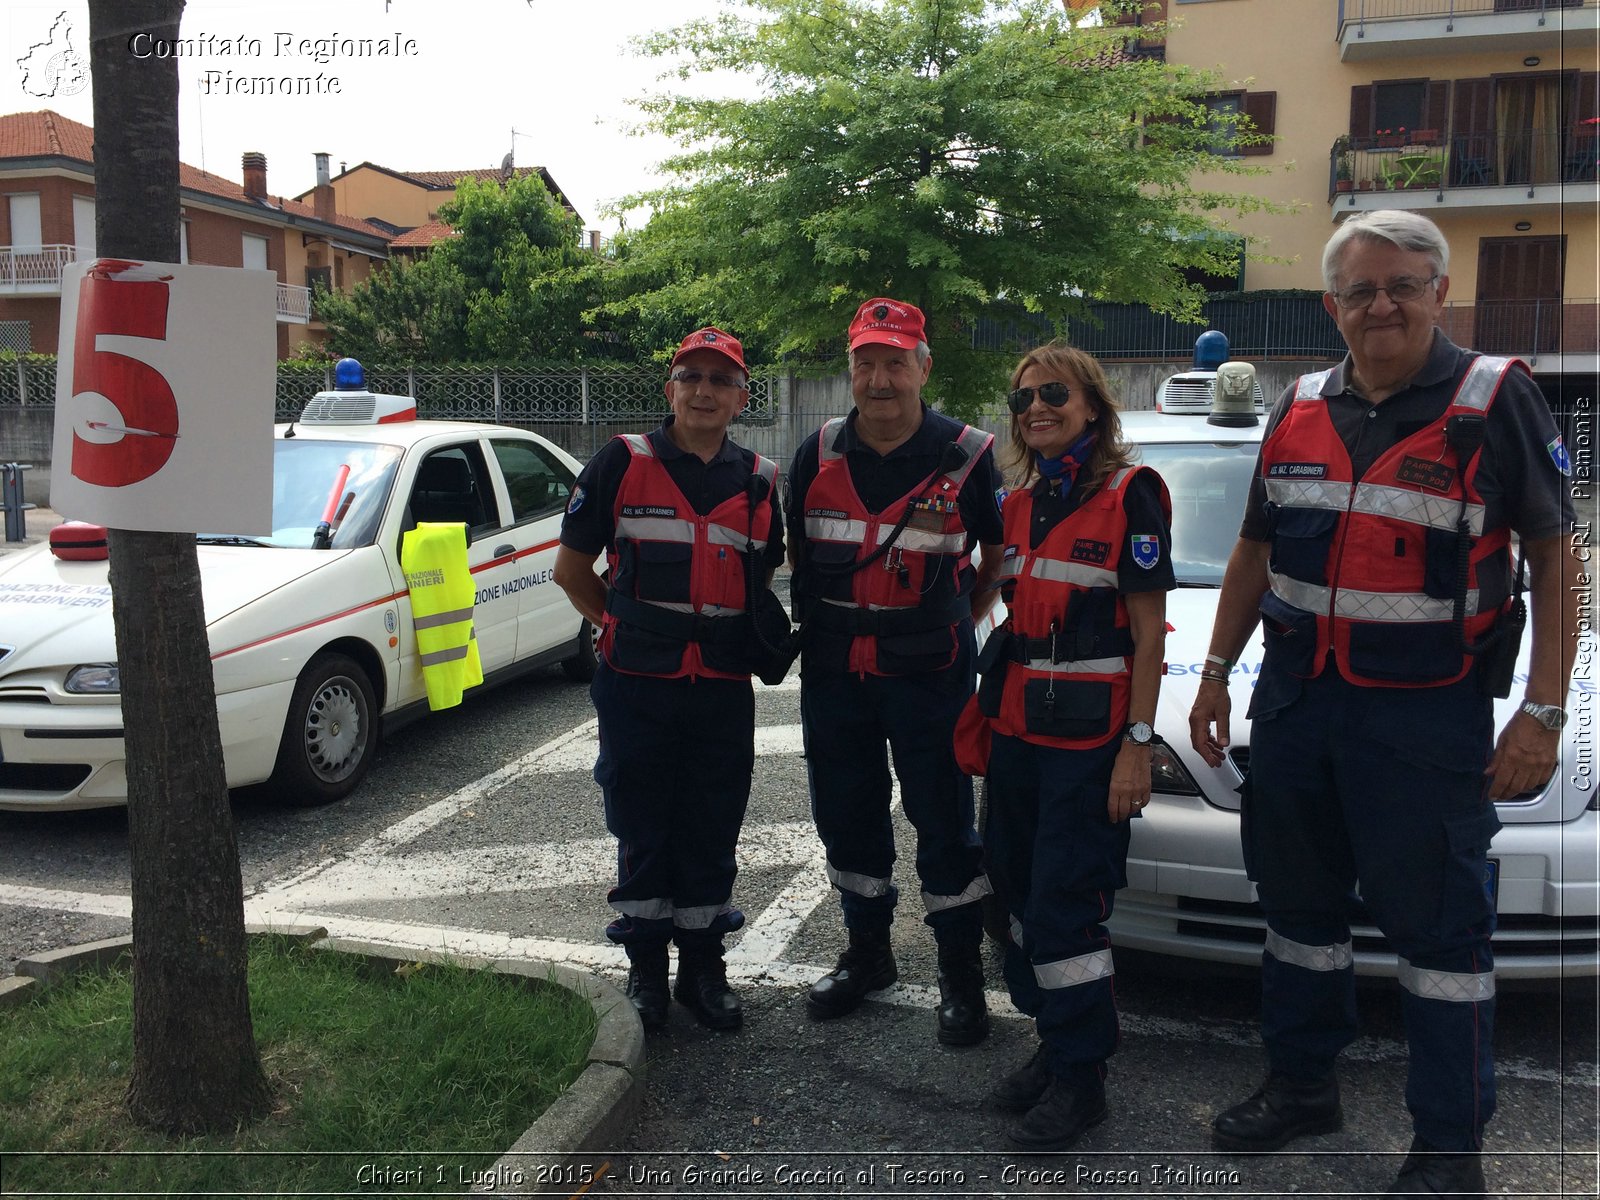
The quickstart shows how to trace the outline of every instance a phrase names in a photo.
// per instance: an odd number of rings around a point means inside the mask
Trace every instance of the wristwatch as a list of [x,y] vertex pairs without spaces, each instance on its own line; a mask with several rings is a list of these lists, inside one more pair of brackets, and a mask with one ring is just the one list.
[[1149,723],[1143,721],[1131,723],[1126,727],[1125,737],[1127,741],[1139,746],[1149,746],[1155,741],[1154,731]]
[[1568,714],[1560,706],[1541,704],[1524,699],[1519,710],[1529,716],[1547,730],[1552,732],[1561,730],[1566,723]]

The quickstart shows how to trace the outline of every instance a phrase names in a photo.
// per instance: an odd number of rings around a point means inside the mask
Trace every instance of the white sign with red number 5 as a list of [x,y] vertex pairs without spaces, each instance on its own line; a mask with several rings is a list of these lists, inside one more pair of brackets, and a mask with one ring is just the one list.
[[276,363],[276,275],[268,271],[99,258],[64,270],[50,505],[64,516],[116,528],[174,532],[271,533],[272,524],[272,435]]

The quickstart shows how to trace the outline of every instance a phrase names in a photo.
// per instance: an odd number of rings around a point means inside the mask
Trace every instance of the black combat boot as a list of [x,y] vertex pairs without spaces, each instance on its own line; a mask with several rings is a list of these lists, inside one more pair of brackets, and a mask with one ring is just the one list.
[[700,1023],[713,1029],[725,1031],[739,1028],[742,1023],[742,1008],[738,998],[728,985],[722,943],[717,940],[685,945],[680,942],[678,969],[673,992],[674,997],[691,1011]]
[[1060,1151],[1069,1148],[1089,1129],[1105,1120],[1107,1113],[1103,1083],[1098,1079],[1076,1078],[1070,1081],[1061,1077],[1053,1077],[1039,1099],[1008,1133],[1009,1141],[1019,1149],[1032,1152]]
[[1394,1183],[1385,1194],[1389,1196],[1449,1196],[1482,1199],[1487,1191],[1481,1154],[1477,1152],[1443,1152],[1435,1150],[1418,1135],[1413,1141],[1406,1159]]
[[842,1016],[854,1010],[868,993],[891,985],[899,978],[890,942],[890,930],[886,927],[878,930],[849,930],[849,945],[839,958],[836,968],[815,983],[808,992],[808,1007],[813,1016],[825,1019]]
[[990,1029],[984,989],[984,978],[979,946],[975,943],[969,946],[942,944],[938,947],[938,982],[941,998],[937,1013],[938,1039],[942,1044],[963,1046],[976,1044],[985,1039]]
[[1026,1112],[1040,1101],[1048,1087],[1051,1078],[1047,1064],[1045,1047],[1041,1044],[1027,1063],[1004,1077],[990,1092],[990,1101],[996,1107],[1006,1111]]
[[645,1030],[658,1030],[666,1027],[669,1002],[668,979],[668,943],[663,940],[636,944],[628,944],[625,948],[630,964],[625,993],[638,1013]]
[[1305,1081],[1270,1073],[1264,1084],[1248,1099],[1219,1114],[1214,1121],[1214,1144],[1220,1149],[1250,1152],[1275,1151],[1297,1137],[1334,1132],[1343,1125],[1337,1078],[1331,1074],[1324,1079]]

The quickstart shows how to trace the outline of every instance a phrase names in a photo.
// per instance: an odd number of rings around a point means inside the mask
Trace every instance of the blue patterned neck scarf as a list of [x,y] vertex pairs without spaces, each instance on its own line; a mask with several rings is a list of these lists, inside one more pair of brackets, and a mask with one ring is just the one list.
[[1034,460],[1041,477],[1051,484],[1052,489],[1063,495],[1071,490],[1078,470],[1089,456],[1097,439],[1097,432],[1089,428],[1063,454],[1055,458],[1048,458],[1035,454]]

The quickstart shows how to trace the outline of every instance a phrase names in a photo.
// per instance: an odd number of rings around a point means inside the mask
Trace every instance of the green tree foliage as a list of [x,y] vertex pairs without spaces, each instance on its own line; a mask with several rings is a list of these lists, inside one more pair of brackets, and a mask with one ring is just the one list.
[[598,302],[602,263],[579,246],[579,220],[552,197],[536,174],[516,176],[505,185],[463,178],[453,200],[440,208],[440,217],[456,231],[414,262],[399,258],[345,295],[318,290],[316,311],[329,328],[330,347],[338,353],[396,363],[496,361],[516,358],[577,359],[603,354],[604,344],[588,337],[583,313]]
[[1121,52],[1135,29],[1077,24],[1056,0],[741,0],[748,17],[727,13],[646,39],[645,52],[681,58],[683,79],[704,71],[754,72],[762,84],[755,100],[663,94],[642,102],[652,125],[685,147],[665,164],[679,182],[630,199],[654,210],[628,268],[646,285],[614,306],[638,312],[663,307],[715,314],[744,336],[761,336],[790,359],[839,365],[845,326],[859,301],[880,293],[911,300],[929,314],[937,393],[955,410],[970,412],[993,394],[1012,357],[971,351],[970,326],[990,302],[1002,297],[1057,321],[1089,299],[1141,302],[1174,315],[1194,316],[1204,293],[1184,281],[1184,269],[1233,274],[1237,243],[1217,237],[1224,213],[1266,207],[1256,198],[1196,189],[1195,173],[1249,171],[1225,152],[1250,132],[1218,123],[1198,100],[1216,82],[1192,70]]

